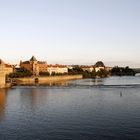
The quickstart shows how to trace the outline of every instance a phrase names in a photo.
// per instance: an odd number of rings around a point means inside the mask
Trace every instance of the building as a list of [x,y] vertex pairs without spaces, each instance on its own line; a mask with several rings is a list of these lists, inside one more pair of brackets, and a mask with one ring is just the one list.
[[105,67],[106,71],[110,71],[114,68],[112,67],[107,66]]
[[4,69],[5,75],[7,75],[11,73],[13,73],[14,69],[14,66],[9,64],[5,64],[5,68]]
[[103,62],[101,61],[100,61],[96,62],[96,64],[94,66],[95,71],[97,72],[101,70],[105,70],[105,66]]
[[55,65],[48,65],[48,71],[51,76],[53,72],[54,73],[57,73],[61,74],[68,73],[68,70],[67,66],[63,65],[59,65],[57,64]]
[[5,75],[7,75],[13,72],[13,66],[9,64],[5,64],[0,58],[0,71],[3,71]]
[[20,61],[20,67],[23,68],[24,68],[30,71],[30,73],[31,71],[34,76],[38,76],[39,74],[39,72],[47,72],[48,68],[47,62],[39,61],[38,61],[33,55],[29,61],[23,61],[25,62]]
[[82,70],[85,71],[92,72],[93,71],[97,72],[101,70],[109,70],[109,68],[106,69],[106,67],[102,61],[98,61],[98,63],[97,61],[95,65],[87,66],[81,66]]
[[4,88],[6,85],[6,75],[7,75],[13,72],[13,66],[8,64],[5,64],[0,58],[0,88]]
[[59,64],[53,65],[48,65],[47,62],[43,61],[38,61],[33,55],[32,58],[28,61],[23,61],[25,62],[20,61],[20,67],[23,68],[24,68],[30,71],[35,76],[39,76],[39,73],[42,72],[49,72],[50,76],[52,73],[62,73],[60,74],[68,73],[68,68],[66,66],[62,65],[57,65]]
[[92,66],[81,66],[81,68],[84,72],[85,71],[91,72],[94,71],[94,67]]

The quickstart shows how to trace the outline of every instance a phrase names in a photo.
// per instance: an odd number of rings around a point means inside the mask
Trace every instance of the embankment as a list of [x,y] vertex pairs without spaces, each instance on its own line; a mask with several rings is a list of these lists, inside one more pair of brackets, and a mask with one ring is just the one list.
[[14,80],[17,86],[18,85],[30,85],[41,84],[39,85],[44,84],[48,84],[58,82],[66,81],[71,80],[81,79],[84,77],[81,75],[68,75],[66,76],[55,76],[41,77],[32,77],[26,78],[28,77],[24,78],[18,78],[14,79]]

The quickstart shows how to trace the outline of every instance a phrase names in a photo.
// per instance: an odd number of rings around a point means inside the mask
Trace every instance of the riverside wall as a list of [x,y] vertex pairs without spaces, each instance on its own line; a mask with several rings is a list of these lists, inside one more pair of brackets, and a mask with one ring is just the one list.
[[65,81],[72,80],[81,79],[84,77],[81,75],[68,75],[66,76],[52,76],[44,77],[46,76],[42,77],[36,77],[22,78],[18,78],[14,79],[14,80],[17,86],[18,85],[27,85],[42,84],[46,84]]

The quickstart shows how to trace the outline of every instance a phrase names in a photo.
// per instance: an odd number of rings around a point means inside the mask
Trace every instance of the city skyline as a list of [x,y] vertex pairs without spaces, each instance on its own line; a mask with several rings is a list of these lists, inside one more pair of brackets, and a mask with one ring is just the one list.
[[19,60],[25,60],[29,59],[32,55],[36,56],[38,60],[45,60],[49,63],[76,64],[86,64],[88,65],[93,64],[98,61],[103,61],[106,65],[113,66],[117,65],[121,66],[140,67],[140,57],[139,53],[140,49],[140,27],[139,29],[140,21],[139,17],[140,9],[140,2],[136,0],[105,0],[66,0],[40,0],[20,1],[16,0],[10,1],[11,0],[0,1],[0,43],[1,49],[0,54],[0,58],[9,63],[19,63]]

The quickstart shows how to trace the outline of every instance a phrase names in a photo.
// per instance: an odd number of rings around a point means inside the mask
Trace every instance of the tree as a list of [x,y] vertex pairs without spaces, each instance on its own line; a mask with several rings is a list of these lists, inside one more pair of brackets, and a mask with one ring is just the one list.
[[18,70],[14,72],[9,74],[8,77],[13,78],[27,77],[33,76],[32,75],[32,73],[28,70],[24,68],[22,68],[18,69]]
[[122,76],[128,76],[126,75],[130,76],[134,76],[135,74],[134,70],[130,68],[128,66],[124,68],[120,67],[114,67],[111,71],[112,76],[113,75]]
[[42,76],[50,76],[50,73],[48,72],[39,72],[39,75]]

